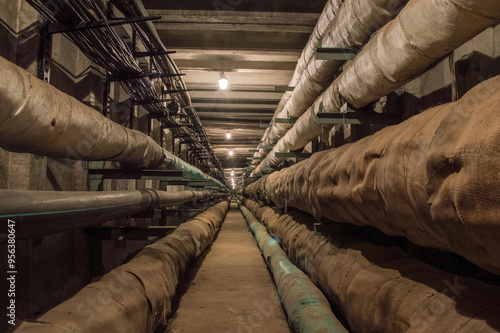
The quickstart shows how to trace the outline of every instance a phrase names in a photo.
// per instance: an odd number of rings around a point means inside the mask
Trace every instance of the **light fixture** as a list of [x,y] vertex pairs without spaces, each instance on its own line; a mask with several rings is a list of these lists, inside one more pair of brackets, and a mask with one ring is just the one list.
[[234,154],[234,153],[231,149],[229,152],[229,156],[233,156]]
[[231,176],[234,176],[234,169],[231,169]]
[[218,81],[219,87],[223,90],[227,89],[228,85],[228,80],[225,76],[223,71],[220,72],[220,77]]
[[229,139],[231,138],[231,134],[229,130],[228,130],[226,134],[226,138]]

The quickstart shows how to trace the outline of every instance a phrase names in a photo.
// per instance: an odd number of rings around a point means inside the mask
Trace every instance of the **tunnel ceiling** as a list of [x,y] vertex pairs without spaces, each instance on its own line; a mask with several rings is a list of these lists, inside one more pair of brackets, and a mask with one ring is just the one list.
[[[317,21],[325,3],[304,1],[275,1],[263,0],[255,1],[241,0],[205,1],[197,0],[181,1],[142,0],[151,16],[161,16],[160,20],[155,21],[155,26],[166,47],[177,52],[172,57],[181,71],[187,74],[184,78],[195,108],[210,137],[212,146],[227,172],[233,168],[237,178],[249,163],[248,158],[254,155],[248,151],[256,148],[265,130],[261,125],[269,123],[283,93],[274,89],[278,86],[287,86],[293,74],[298,59]],[[219,72],[223,70],[230,84],[226,91],[218,87]],[[231,131],[232,137],[229,141],[225,136],[227,131]],[[228,150],[233,150],[234,154],[231,158]]]

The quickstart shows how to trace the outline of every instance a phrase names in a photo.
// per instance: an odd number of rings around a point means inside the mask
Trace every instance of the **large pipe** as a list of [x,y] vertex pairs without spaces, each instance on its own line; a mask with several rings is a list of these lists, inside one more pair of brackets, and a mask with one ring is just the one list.
[[[294,87],[298,84],[310,60],[315,54],[318,47],[321,41],[342,4],[344,0],[328,0],[319,18],[307,43],[302,52],[295,69],[294,74],[288,86]],[[283,95],[274,113],[273,119],[282,111],[290,98],[293,92],[287,91]],[[267,129],[261,139],[264,145],[272,144],[273,142],[269,139],[269,135],[271,135],[271,128]],[[265,156],[270,150],[265,149],[261,149],[254,154],[256,158]]]
[[411,0],[395,19],[386,25],[371,39],[354,60],[344,66],[343,72],[299,119],[253,172],[257,174],[262,166],[275,166],[282,162],[284,158],[276,157],[275,153],[301,149],[314,138],[331,129],[333,125],[316,123],[316,115],[321,109],[325,112],[338,112],[345,101],[356,107],[360,107],[390,93],[416,77],[430,65],[489,27],[500,22],[500,0]]
[[265,228],[245,206],[239,205],[241,211],[248,225],[249,229],[254,236],[267,264],[271,270],[279,293],[280,299],[287,314],[288,321],[290,325],[295,333],[310,333],[317,332],[346,333],[348,332],[338,320],[333,313],[327,300],[322,293],[307,276],[291,262],[276,240],[271,237]]
[[[323,91],[331,84],[335,74],[344,62],[340,60],[318,60],[316,51],[320,44],[320,38],[323,47],[338,48],[361,48],[368,40],[372,34],[396,16],[409,0],[345,0],[341,6],[337,3],[336,10],[331,17],[329,25],[324,24],[325,19],[320,19],[317,25],[323,29],[316,28],[310,39],[297,66],[294,78],[300,73],[298,80],[293,84],[294,90],[283,103],[283,107],[278,107],[275,114],[275,118],[299,117],[306,111]],[[285,135],[292,126],[291,124],[272,122],[271,128],[263,137],[263,145],[272,145]],[[270,150],[260,150],[258,157],[265,157]]]
[[444,272],[413,258],[401,249],[394,247],[384,247],[361,241],[352,235],[335,232],[329,235],[330,242],[326,237],[314,232],[315,219],[308,215],[295,212],[281,216],[269,207],[262,207],[249,199],[242,201],[255,216],[264,223],[272,237],[278,239],[292,261],[307,274],[324,293],[335,309],[344,314],[352,332],[420,333],[429,332],[500,332],[500,287],[486,284],[476,280]]
[[[333,48],[360,48],[367,42],[371,35],[397,15],[409,0],[346,0],[338,11],[328,30],[323,37],[322,46]],[[340,60],[323,60],[317,59],[316,46],[314,52],[309,59],[306,69],[294,89],[290,98],[284,108],[276,117],[278,118],[299,117],[308,109],[322,92],[331,84],[335,74],[344,62]],[[293,124],[279,123],[273,123],[268,139],[271,143],[275,143],[291,128]]]
[[0,147],[11,151],[32,153],[45,156],[81,160],[111,160],[146,168],[183,170],[185,176],[198,180],[205,180],[220,188],[226,188],[223,184],[183,161],[162,148],[150,137],[138,131],[126,128],[105,117],[98,112],[52,86],[36,78],[21,68],[1,57],[0,58]]
[[159,324],[166,324],[167,317],[171,312],[171,304],[178,282],[188,267],[209,245],[220,228],[230,204],[225,201],[213,206],[189,221],[180,225],[177,229],[165,237],[146,247],[130,261],[106,274],[99,281],[89,284],[74,296],[35,320],[23,322],[15,332],[30,332],[43,333],[66,332],[99,333],[118,332],[122,333],[153,332]]
[[373,135],[342,147],[313,154],[309,159],[277,172],[247,187],[246,192],[254,196],[262,195],[280,207],[291,206],[313,214],[318,219],[325,217],[333,221],[374,226],[390,235],[403,236],[417,244],[458,253],[477,265],[495,274],[500,274],[500,220],[500,170],[498,166],[500,162],[500,75],[476,86],[458,101],[433,108],[413,117],[398,125],[385,128]]
[[16,239],[27,239],[79,228],[86,227],[117,218],[153,209],[177,205],[191,201],[206,198],[212,195],[212,191],[191,191],[168,192],[156,190],[146,189],[145,190],[123,191],[95,192],[35,191],[7,190],[0,190],[0,219],[12,219],[16,224]]

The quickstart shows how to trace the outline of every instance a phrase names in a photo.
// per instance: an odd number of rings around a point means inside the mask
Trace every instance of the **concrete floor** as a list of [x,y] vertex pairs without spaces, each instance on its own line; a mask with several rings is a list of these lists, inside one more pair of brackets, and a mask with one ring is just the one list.
[[176,333],[207,332],[243,332],[247,333],[256,332],[271,332],[275,333],[290,332],[286,319],[277,294],[276,288],[261,254],[252,235],[248,230],[246,223],[236,204],[232,203],[229,211],[216,240],[204,258],[194,278],[189,285],[185,294],[181,297],[179,307],[174,317],[170,320],[168,332]]

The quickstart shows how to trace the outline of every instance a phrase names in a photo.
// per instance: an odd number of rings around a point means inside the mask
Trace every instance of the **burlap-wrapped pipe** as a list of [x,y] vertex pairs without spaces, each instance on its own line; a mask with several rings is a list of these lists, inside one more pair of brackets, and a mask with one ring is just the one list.
[[240,204],[239,207],[248,225],[249,229],[254,236],[261,251],[271,271],[279,293],[280,299],[286,312],[289,324],[295,333],[331,332],[346,333],[348,332],[334,315],[326,298],[308,277],[300,270],[292,264],[276,240],[271,237],[264,226],[258,221],[248,209]]
[[415,77],[422,70],[475,36],[487,28],[496,24],[500,21],[500,0],[411,0],[396,18],[379,31],[375,37],[368,43],[360,54],[345,68],[339,81],[338,89],[341,96],[348,102],[357,107],[361,107],[378,98],[386,95]]
[[222,224],[230,204],[225,201],[213,206],[189,221],[181,225],[169,235],[146,247],[129,262],[104,275],[100,281],[89,284],[73,297],[43,315],[35,321],[22,323],[15,332],[65,332],[118,332],[123,333],[152,332],[161,323],[166,325],[166,317],[171,311],[171,302],[178,280],[184,273],[188,265],[194,261],[209,245]]
[[127,129],[103,116],[93,109],[84,105],[75,99],[31,75],[21,68],[1,57],[0,59],[0,145],[7,150],[32,153],[42,155],[75,159],[110,160],[116,160],[146,167],[156,167],[164,162],[163,149],[149,137],[138,131]]
[[150,137],[138,131],[126,128],[105,117],[96,111],[50,85],[36,78],[21,68],[1,57],[0,58],[0,146],[5,149],[17,152],[25,152],[47,156],[80,160],[112,160],[147,168],[182,170],[186,178],[197,180],[205,180],[223,189],[223,184],[183,161],[162,148]]
[[295,87],[300,80],[311,58],[315,55],[316,51],[319,46],[322,39],[336,15],[339,8],[345,0],[328,0],[308,41],[302,52],[300,57],[298,60],[294,74],[290,82],[290,86]]
[[500,144],[500,112],[500,75],[475,87],[458,101],[433,108],[413,117],[399,125],[388,127],[355,143],[314,154],[307,160],[272,174],[265,180],[260,180],[249,186],[247,193],[261,193],[281,208],[286,204],[310,213],[319,218],[325,217],[340,222],[374,226],[387,234],[403,236],[419,245],[437,248],[458,253],[477,265],[496,274],[500,274],[500,243],[497,239],[500,235]]
[[282,162],[284,158],[276,157],[275,152],[285,152],[302,148],[314,138],[331,129],[333,125],[316,123],[316,116],[322,103],[324,112],[339,112],[343,100],[356,107],[360,107],[388,94],[417,76],[430,65],[489,27],[500,22],[500,1],[464,0],[411,0],[394,20],[387,24],[371,39],[354,60],[346,64],[342,73],[298,120],[253,172],[257,174],[262,166],[275,166]]
[[278,215],[270,207],[261,207],[250,200],[244,200],[244,204],[264,223],[272,236],[279,240],[290,258],[295,264],[306,272],[325,294],[334,307],[344,314],[352,332],[416,333],[433,332],[500,332],[500,287],[486,284],[477,280],[446,273],[413,258],[399,248],[391,247],[383,247],[360,241],[353,236],[334,233],[330,242],[323,236],[314,233],[314,219],[304,214],[295,212],[288,215]]
[[[290,82],[289,86],[295,87],[299,82],[304,70],[311,59],[315,54],[321,40],[329,27],[331,22],[335,17],[337,11],[342,4],[343,0],[328,0],[308,41],[302,52],[295,69],[293,77]],[[277,116],[283,109],[293,93],[289,91],[284,93],[275,111],[273,118]],[[263,146],[269,146],[277,141],[269,139],[270,132],[268,128],[262,138]],[[270,150],[261,149],[254,154],[255,158],[265,157]]]
[[[340,48],[360,47],[366,43],[372,34],[391,20],[399,13],[408,0],[346,0],[338,9],[335,17],[324,35],[322,42],[323,47]],[[344,62],[340,60],[317,60],[316,48],[308,62],[305,70],[283,110],[275,117],[280,118],[299,117],[309,108],[318,97],[332,82],[334,75]],[[268,138],[275,144],[294,125],[285,123],[274,123]],[[323,96],[323,100],[333,99],[329,92]]]

